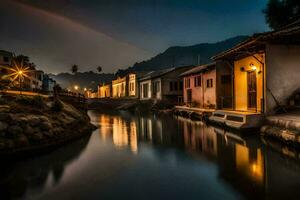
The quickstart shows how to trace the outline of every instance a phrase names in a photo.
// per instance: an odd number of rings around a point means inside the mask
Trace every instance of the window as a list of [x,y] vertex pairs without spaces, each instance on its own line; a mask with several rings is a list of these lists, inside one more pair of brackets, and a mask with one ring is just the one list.
[[197,87],[201,87],[201,76],[198,76],[194,77],[194,86]]
[[173,82],[171,80],[170,85],[170,91],[173,91],[174,90],[173,86]]
[[129,89],[132,93],[134,90],[134,84],[135,83],[131,82],[129,88]]
[[178,82],[174,82],[174,90],[177,91],[178,91]]
[[185,88],[190,88],[190,80],[191,79],[187,78],[185,80]]
[[147,83],[142,85],[143,87],[143,98],[148,98],[148,84]]
[[155,83],[154,81],[153,90],[153,94],[156,95],[159,91],[160,93],[160,83],[161,82],[157,81]]
[[208,88],[212,88],[213,86],[213,79],[207,79],[206,84],[207,89]]

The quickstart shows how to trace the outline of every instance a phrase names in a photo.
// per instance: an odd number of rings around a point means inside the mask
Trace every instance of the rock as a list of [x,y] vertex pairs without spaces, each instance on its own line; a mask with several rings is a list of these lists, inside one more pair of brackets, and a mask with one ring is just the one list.
[[27,125],[24,129],[24,134],[29,135],[31,135],[35,133],[36,131],[29,125]]
[[14,142],[11,140],[7,140],[5,143],[5,148],[14,148],[15,146]]
[[45,122],[40,123],[39,127],[41,130],[46,131],[50,130],[52,127],[51,123],[49,122],[43,121]]
[[9,135],[13,137],[14,138],[18,136],[18,135],[23,133],[23,129],[19,126],[15,125],[14,126],[10,126],[8,129],[8,131]]
[[0,144],[0,150],[5,149],[5,141],[2,141],[1,139]]
[[38,117],[31,117],[28,121],[29,125],[32,126],[38,126],[41,121]]
[[47,132],[43,132],[43,136],[44,135],[49,138],[52,138],[54,136],[52,132],[45,131]]
[[43,135],[40,133],[35,133],[29,136],[29,138],[30,140],[35,141],[41,141],[43,139]]
[[8,124],[4,122],[1,122],[0,120],[0,131],[4,131],[8,128]]
[[11,114],[7,113],[0,113],[0,121],[4,121],[8,122],[14,119],[12,117]]
[[25,135],[22,135],[18,136],[15,140],[15,142],[16,146],[21,147],[28,146],[29,144],[29,142],[26,136]]

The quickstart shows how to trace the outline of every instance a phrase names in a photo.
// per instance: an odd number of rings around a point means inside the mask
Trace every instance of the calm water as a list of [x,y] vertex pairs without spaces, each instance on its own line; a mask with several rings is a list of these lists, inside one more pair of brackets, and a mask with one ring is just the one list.
[[179,118],[150,116],[135,116],[125,113],[108,114],[90,113],[93,123],[99,125],[99,129],[93,132],[90,137],[86,137],[60,148],[49,154],[12,164],[6,163],[1,163],[0,181],[0,191],[1,199],[67,199],[224,199],[300,199],[300,153],[267,141],[262,141],[259,137],[240,136],[212,127]]

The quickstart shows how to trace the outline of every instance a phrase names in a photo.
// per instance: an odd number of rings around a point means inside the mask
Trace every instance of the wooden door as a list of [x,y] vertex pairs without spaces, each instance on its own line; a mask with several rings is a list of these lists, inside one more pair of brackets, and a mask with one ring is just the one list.
[[257,109],[257,84],[256,75],[256,71],[251,71],[247,73],[247,79],[248,95],[248,109]]

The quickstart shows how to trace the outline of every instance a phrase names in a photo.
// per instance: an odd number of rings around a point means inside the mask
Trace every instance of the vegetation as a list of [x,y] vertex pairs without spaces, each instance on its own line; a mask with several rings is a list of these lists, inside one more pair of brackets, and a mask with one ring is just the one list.
[[75,63],[71,68],[71,72],[74,74],[76,74],[78,71],[78,67]]
[[16,65],[22,67],[22,68],[29,67],[30,70],[34,70],[36,69],[36,65],[32,62],[30,62],[30,58],[27,56],[20,54],[22,55],[20,55],[13,57],[13,61],[14,65]]
[[265,15],[266,21],[270,28],[273,29],[277,29],[282,27],[293,22],[298,19],[299,19],[300,15],[300,1],[298,0],[269,0],[267,6],[263,11]]
[[98,73],[101,73],[102,72],[102,68],[103,67],[99,66],[97,68]]

